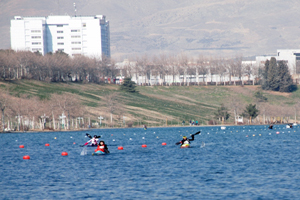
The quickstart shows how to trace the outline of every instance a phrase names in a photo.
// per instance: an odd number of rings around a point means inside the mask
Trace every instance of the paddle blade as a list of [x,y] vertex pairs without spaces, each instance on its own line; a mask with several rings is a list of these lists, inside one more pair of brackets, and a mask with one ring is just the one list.
[[96,138],[101,138],[101,136],[97,136]]
[[194,135],[198,135],[201,131],[199,131],[194,134]]
[[92,136],[90,134],[86,133],[86,136],[92,139]]
[[174,143],[177,145],[182,144],[180,142],[176,142],[178,143]]

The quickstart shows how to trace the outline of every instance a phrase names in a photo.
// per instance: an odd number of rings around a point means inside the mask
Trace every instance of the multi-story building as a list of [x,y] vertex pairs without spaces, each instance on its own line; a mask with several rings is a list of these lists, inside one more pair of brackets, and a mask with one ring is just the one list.
[[[300,49],[279,49],[278,51],[277,49],[277,54],[272,56],[256,56],[256,60],[251,62],[251,66],[262,67],[265,65],[266,60],[270,60],[273,56],[277,61],[284,61],[287,65],[289,69],[291,75],[295,75],[300,73]],[[243,60],[242,65],[249,65],[249,63],[250,61],[244,61]]]
[[15,50],[28,50],[34,52],[39,52],[44,55],[50,52],[62,51],[72,56],[78,55],[93,56],[99,57],[102,56],[110,57],[110,36],[109,23],[104,15],[97,15],[95,16],[58,16],[36,17],[26,17],[16,16],[11,21],[11,48]]

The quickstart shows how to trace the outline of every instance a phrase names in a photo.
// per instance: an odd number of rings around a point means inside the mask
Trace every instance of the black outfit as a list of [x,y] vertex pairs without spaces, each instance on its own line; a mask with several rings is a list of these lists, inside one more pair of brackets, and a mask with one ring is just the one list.
[[185,141],[188,141],[190,144],[190,141],[194,141],[194,135],[190,136],[193,138],[189,139],[184,139],[179,142],[182,144],[184,144]]

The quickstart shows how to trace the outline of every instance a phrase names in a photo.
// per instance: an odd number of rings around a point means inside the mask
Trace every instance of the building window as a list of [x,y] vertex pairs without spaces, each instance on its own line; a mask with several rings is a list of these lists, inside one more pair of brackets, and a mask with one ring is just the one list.
[[71,36],[71,38],[80,38],[82,37],[78,35],[75,35]]
[[57,45],[64,45],[64,43],[57,43]]
[[81,48],[72,48],[72,50],[81,50]]
[[63,31],[57,31],[57,33],[63,33]]
[[71,32],[80,32],[80,30],[71,30]]
[[63,25],[57,25],[57,27],[63,27]]
[[81,42],[71,42],[71,44],[81,44]]
[[85,27],[86,27],[86,23],[83,23],[82,26]]
[[64,49],[58,49],[58,51],[63,52],[64,52]]
[[41,51],[41,48],[32,48],[32,51]]
[[32,42],[32,45],[41,45],[41,42]]
[[41,39],[41,36],[31,36],[32,39]]
[[31,30],[32,33],[40,33],[42,31],[40,30]]
[[64,37],[57,37],[57,39],[64,39]]

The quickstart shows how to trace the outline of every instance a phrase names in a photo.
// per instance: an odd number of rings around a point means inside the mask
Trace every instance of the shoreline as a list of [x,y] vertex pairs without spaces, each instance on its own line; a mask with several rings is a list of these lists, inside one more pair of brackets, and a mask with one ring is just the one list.
[[[143,129],[142,125],[141,127],[115,127],[97,128],[82,129],[72,130],[40,130],[22,131],[14,131],[4,132],[0,132],[0,134],[19,133],[38,133],[59,132],[66,132],[85,131],[99,130],[112,129]],[[244,125],[246,124],[239,125],[231,124],[228,124],[224,125],[205,125],[181,126],[159,126],[149,127],[146,129],[157,128],[187,128],[200,127],[198,128],[205,127],[224,127],[243,126],[269,126],[269,124],[250,124]],[[283,123],[281,124],[273,124],[276,125],[287,125],[287,123]]]

